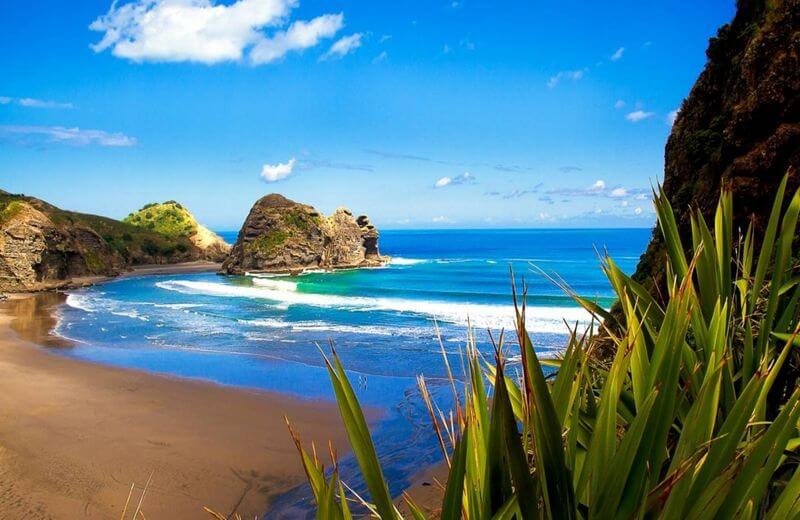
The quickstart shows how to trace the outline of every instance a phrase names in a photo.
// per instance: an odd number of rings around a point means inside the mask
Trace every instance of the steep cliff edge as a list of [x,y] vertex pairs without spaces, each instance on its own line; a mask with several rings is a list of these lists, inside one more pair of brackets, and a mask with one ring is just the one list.
[[[689,208],[698,208],[707,216],[712,215],[722,185],[729,186],[733,194],[738,228],[745,230],[751,219],[759,231],[765,225],[777,186],[784,175],[789,173],[789,190],[795,190],[800,182],[800,0],[738,0],[735,20],[720,29],[717,36],[711,39],[707,53],[708,63],[681,107],[666,146],[664,188],[675,210],[686,247],[690,243]],[[646,252],[642,257],[634,277],[651,289],[663,287],[664,246],[656,232]]]
[[294,272],[306,269],[330,269],[377,266],[385,261],[378,251],[378,232],[365,215],[354,218],[349,210],[340,207],[331,217],[325,217],[312,207],[292,201],[278,194],[271,194],[260,199],[254,204],[239,233],[238,238],[222,268],[224,272],[231,274],[242,274],[249,271],[282,272]]
[[142,228],[150,230],[175,239],[187,238],[198,248],[203,259],[220,262],[227,258],[231,248],[222,238],[197,222],[194,216],[182,205],[175,201],[169,201],[162,203],[149,203],[139,210],[128,215],[123,222]]
[[38,291],[70,285],[73,278],[91,276],[114,276],[134,265],[157,263],[162,264],[183,262],[204,258],[203,253],[188,237],[173,237],[108,218],[63,210],[37,198],[0,191],[0,292]]

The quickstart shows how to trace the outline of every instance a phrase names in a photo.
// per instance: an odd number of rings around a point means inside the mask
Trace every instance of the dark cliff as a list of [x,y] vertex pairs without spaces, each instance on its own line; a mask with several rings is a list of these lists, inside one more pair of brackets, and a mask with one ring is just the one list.
[[[685,247],[690,243],[689,208],[699,208],[707,217],[712,215],[722,186],[730,187],[733,194],[737,227],[744,231],[751,220],[759,232],[765,225],[777,186],[784,175],[789,174],[789,193],[798,187],[800,179],[800,0],[739,0],[734,20],[720,29],[716,37],[711,39],[707,52],[707,64],[681,107],[666,146],[665,157],[664,189],[678,216]],[[651,289],[663,287],[664,246],[656,232],[647,250],[642,257],[634,277]]]

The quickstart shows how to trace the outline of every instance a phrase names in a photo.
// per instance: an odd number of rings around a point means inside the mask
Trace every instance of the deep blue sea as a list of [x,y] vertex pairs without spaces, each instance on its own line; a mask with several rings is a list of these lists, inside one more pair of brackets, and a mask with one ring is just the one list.
[[[567,329],[564,322],[588,326],[588,316],[538,270],[559,276],[581,295],[593,298],[606,308],[612,303],[610,287],[600,269],[599,253],[608,252],[626,272],[632,272],[650,237],[650,229],[582,230],[503,230],[383,231],[380,240],[381,251],[394,259],[383,268],[305,274],[297,277],[237,276],[201,274],[131,277],[71,292],[61,310],[56,332],[77,343],[63,355],[115,365],[285,393],[302,398],[333,400],[330,385],[318,348],[334,341],[362,402],[385,412],[374,430],[375,441],[394,492],[400,492],[416,472],[440,458],[415,382],[418,373],[428,378],[434,397],[445,411],[451,404],[437,332],[437,325],[452,366],[460,367],[459,352],[464,347],[468,324],[472,326],[482,350],[492,351],[486,332],[512,328],[511,272],[527,285],[528,327],[538,351],[545,356],[555,355],[563,348]],[[307,490],[299,489],[279,500],[278,508],[292,507],[307,495]],[[344,479],[357,485],[353,462],[344,463]],[[236,232],[221,233],[228,242],[236,241]]]

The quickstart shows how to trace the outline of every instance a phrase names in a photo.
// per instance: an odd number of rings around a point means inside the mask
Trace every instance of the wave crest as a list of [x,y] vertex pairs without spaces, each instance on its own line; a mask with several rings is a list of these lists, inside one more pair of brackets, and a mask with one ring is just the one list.
[[[190,294],[260,299],[271,301],[283,306],[300,305],[361,311],[385,311],[422,316],[447,322],[465,325],[468,323],[477,328],[514,328],[514,308],[510,305],[499,305],[417,300],[393,298],[383,298],[307,293],[279,290],[266,287],[250,287],[236,286],[223,283],[182,280],[167,280],[155,284],[161,289]],[[591,321],[591,315],[582,308],[562,307],[528,306],[526,324],[530,332],[559,333],[568,332],[564,320],[571,324],[578,323],[582,326],[588,326]]]

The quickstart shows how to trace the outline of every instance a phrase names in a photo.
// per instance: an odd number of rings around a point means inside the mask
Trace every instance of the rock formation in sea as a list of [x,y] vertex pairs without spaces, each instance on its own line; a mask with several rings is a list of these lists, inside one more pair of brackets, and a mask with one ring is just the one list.
[[[710,42],[707,52],[707,64],[679,110],[666,146],[665,157],[664,189],[672,203],[679,221],[685,247],[690,245],[690,208],[697,208],[708,217],[712,215],[722,186],[728,186],[732,191],[738,228],[745,230],[751,219],[757,230],[762,230],[767,220],[777,186],[784,175],[789,174],[788,190],[790,194],[800,185],[800,0],[738,0],[736,16],[731,23],[722,27]],[[642,257],[634,277],[651,289],[663,286],[664,245],[656,232],[647,250]]]
[[0,292],[38,291],[66,286],[78,277],[114,276],[135,265],[156,263],[163,264],[196,260],[206,258],[205,252],[186,236],[170,236],[109,218],[63,210],[37,198],[0,191]]
[[172,238],[186,237],[199,249],[201,258],[221,263],[227,256],[232,248],[222,238],[198,222],[192,214],[182,205],[175,201],[168,201],[163,203],[152,203],[146,205],[138,211],[128,215],[123,222],[142,228],[148,229]]
[[340,208],[327,218],[312,207],[292,201],[278,194],[270,194],[257,201],[252,208],[239,233],[238,238],[228,258],[223,264],[223,271],[232,274],[242,274],[246,272],[295,272],[307,269],[333,269],[378,266],[385,262],[378,249],[378,232],[366,216],[355,217],[348,209]]

